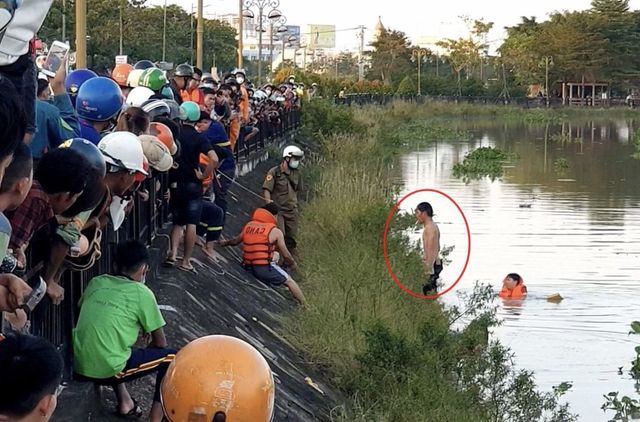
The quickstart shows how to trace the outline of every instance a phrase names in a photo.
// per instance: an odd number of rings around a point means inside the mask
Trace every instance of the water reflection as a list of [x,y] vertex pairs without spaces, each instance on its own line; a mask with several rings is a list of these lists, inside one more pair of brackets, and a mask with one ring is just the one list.
[[[420,188],[441,188],[458,202],[466,214],[472,233],[472,251],[468,271],[456,289],[469,289],[476,280],[492,283],[498,291],[506,273],[517,272],[523,276],[531,294],[523,303],[500,305],[500,315],[505,323],[494,331],[516,353],[518,366],[535,371],[539,386],[547,389],[565,380],[575,385],[567,397],[583,421],[600,421],[606,418],[599,407],[603,402],[602,395],[612,391],[634,395],[634,385],[627,375],[618,375],[618,367],[625,366],[625,374],[634,355],[633,346],[640,340],[627,335],[630,321],[637,318],[640,301],[638,286],[640,271],[640,210],[640,161],[633,160],[633,139],[637,123],[632,121],[590,122],[532,127],[484,121],[469,121],[457,125],[456,129],[472,131],[472,139],[434,144],[405,156],[402,161],[402,181],[406,192]],[[521,156],[505,173],[502,181],[473,181],[467,185],[452,177],[452,165],[462,161],[466,152],[481,146],[493,146]],[[432,197],[444,245],[459,245],[451,255],[453,262],[443,273],[445,284],[459,270],[466,253],[466,233],[452,208]],[[566,299],[559,303],[546,302],[545,297],[558,291]],[[558,172],[553,163],[562,157],[570,166],[565,172]]]

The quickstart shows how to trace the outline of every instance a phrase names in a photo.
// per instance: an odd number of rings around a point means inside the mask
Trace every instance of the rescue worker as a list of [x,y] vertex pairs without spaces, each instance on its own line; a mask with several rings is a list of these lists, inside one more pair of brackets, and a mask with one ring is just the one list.
[[263,195],[266,202],[274,202],[279,207],[280,211],[278,215],[278,226],[284,233],[284,237],[287,248],[295,254],[295,250],[297,245],[296,240],[299,218],[297,193],[301,191],[302,187],[302,178],[298,168],[305,153],[297,146],[290,145],[285,148],[283,152],[283,156],[281,164],[272,168],[268,171],[263,184]]
[[505,299],[517,300],[526,298],[527,293],[527,289],[525,285],[521,276],[515,273],[509,273],[503,281],[503,286],[499,294],[500,298]]
[[417,207],[415,212],[416,218],[424,227],[422,236],[424,256],[424,264],[426,275],[428,279],[423,288],[423,293],[426,295],[437,291],[437,282],[439,275],[443,268],[442,261],[440,257],[440,232],[438,226],[433,220],[434,211],[431,205],[427,202],[422,202]]
[[187,84],[185,89],[181,90],[180,94],[183,102],[191,101],[194,102],[200,106],[204,106],[204,97],[202,93],[199,88],[200,82],[201,82],[202,72],[199,68],[193,66],[193,73],[191,78]]
[[170,365],[162,383],[161,392],[161,401],[166,420],[170,422],[179,422],[195,420],[219,422],[249,421],[254,422],[269,422],[273,420],[275,393],[275,386],[272,372],[265,358],[253,347],[246,342],[237,338],[221,335],[213,335],[196,339],[179,351]]
[[220,241],[219,245],[223,247],[243,244],[243,265],[246,269],[251,271],[256,278],[268,285],[275,287],[283,285],[287,287],[293,296],[304,307],[306,303],[304,296],[297,283],[279,266],[274,261],[274,253],[277,251],[289,267],[295,268],[296,264],[286,245],[283,233],[276,225],[277,221],[278,206],[272,202],[255,210],[251,221],[245,225],[240,235],[233,239]]
[[188,64],[184,63],[177,66],[170,81],[170,87],[174,97],[174,99],[178,104],[182,104],[183,101],[181,95],[181,91],[187,89],[190,80],[193,78],[194,72],[193,68]]

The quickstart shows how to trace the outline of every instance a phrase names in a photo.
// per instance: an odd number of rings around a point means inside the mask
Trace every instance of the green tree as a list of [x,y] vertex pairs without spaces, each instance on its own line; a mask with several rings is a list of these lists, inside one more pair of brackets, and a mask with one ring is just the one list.
[[478,46],[471,38],[461,38],[456,40],[450,39],[438,42],[437,45],[446,49],[449,63],[457,78],[458,91],[457,95],[462,95],[462,87],[461,78],[462,72],[466,69],[468,77],[471,72],[471,69],[473,65],[479,62],[480,56]]
[[592,0],[591,4],[593,12],[604,14],[623,14],[629,11],[629,0]]
[[401,95],[413,95],[417,93],[417,89],[416,84],[413,77],[408,75],[403,78],[398,87],[396,94]]
[[406,34],[400,31],[392,30],[384,30],[376,41],[370,43],[374,50],[370,53],[371,61],[370,67],[367,73],[368,80],[381,79],[386,85],[394,85],[400,82],[403,77],[410,72],[413,67],[410,61],[410,44]]

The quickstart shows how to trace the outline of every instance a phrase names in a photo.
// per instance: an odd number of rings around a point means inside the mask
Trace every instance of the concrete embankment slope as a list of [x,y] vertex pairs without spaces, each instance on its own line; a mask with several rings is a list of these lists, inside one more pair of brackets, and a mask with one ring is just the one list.
[[[167,321],[166,334],[172,347],[181,347],[193,339],[210,334],[226,334],[244,339],[258,349],[265,357],[273,370],[276,387],[276,421],[303,421],[330,420],[331,410],[340,408],[344,402],[339,393],[323,382],[322,375],[313,371],[303,355],[281,335],[286,331],[282,317],[297,312],[297,307],[287,290],[273,290],[260,283],[240,266],[240,250],[232,248],[222,250],[216,263],[209,261],[197,247],[194,265],[199,273],[195,275],[172,269],[161,268],[160,264],[168,245],[168,237],[159,236],[152,249],[154,260],[153,275],[148,277],[148,285],[155,293]],[[100,400],[95,400],[89,409],[84,410],[73,397],[74,388],[70,388],[66,400],[62,400],[56,420],[116,420],[111,415],[115,406],[113,393],[103,388]],[[223,235],[232,236],[238,233],[256,206],[262,205],[260,199],[237,186],[233,186],[230,192],[230,211]],[[254,169],[237,180],[257,193],[267,169],[276,164],[275,160],[264,160],[250,165]],[[146,411],[152,393],[153,379],[135,381],[130,391],[133,397],[144,403]],[[75,396],[87,403],[88,391],[78,391]],[[306,376],[319,385],[321,392],[305,383]]]

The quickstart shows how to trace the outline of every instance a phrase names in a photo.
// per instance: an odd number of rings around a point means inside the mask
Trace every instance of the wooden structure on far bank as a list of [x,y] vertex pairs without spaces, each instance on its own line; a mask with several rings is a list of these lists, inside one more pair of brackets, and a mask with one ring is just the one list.
[[579,82],[563,81],[561,84],[561,96],[563,105],[574,106],[608,107],[610,104],[610,99],[609,84],[600,82]]

